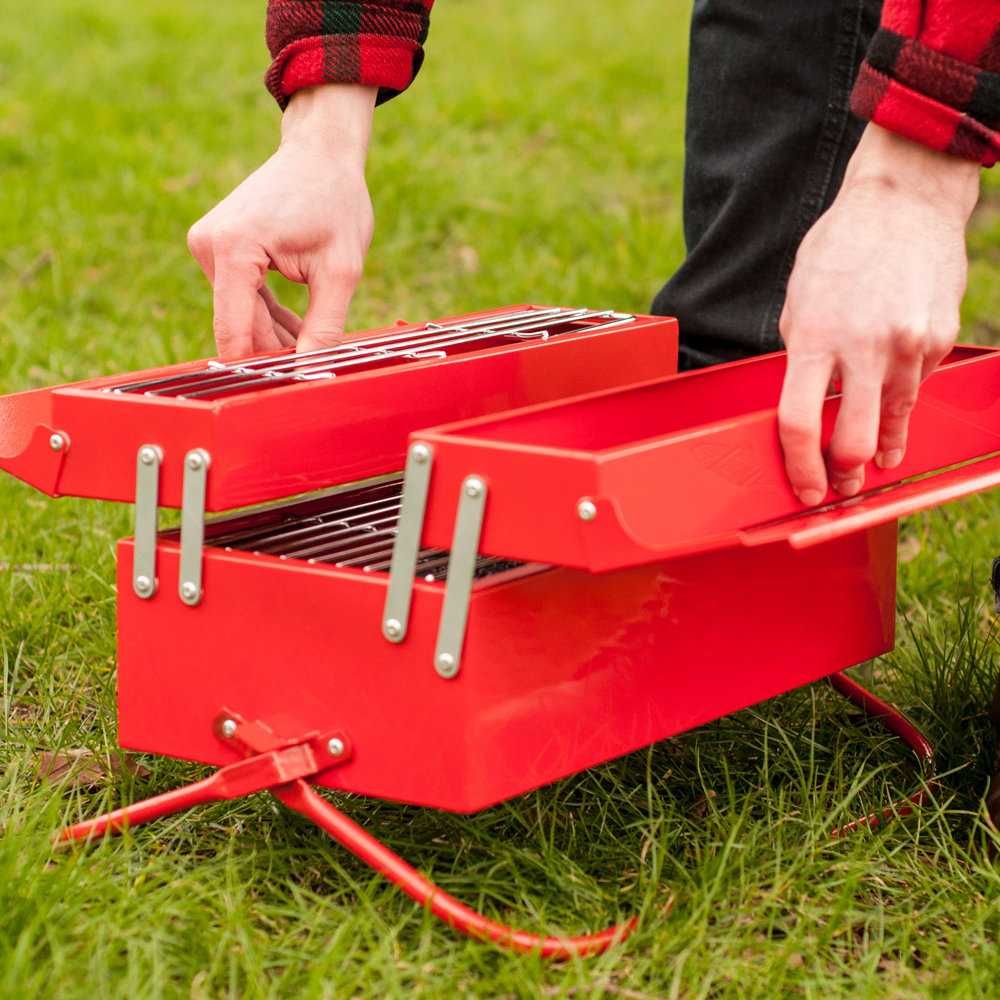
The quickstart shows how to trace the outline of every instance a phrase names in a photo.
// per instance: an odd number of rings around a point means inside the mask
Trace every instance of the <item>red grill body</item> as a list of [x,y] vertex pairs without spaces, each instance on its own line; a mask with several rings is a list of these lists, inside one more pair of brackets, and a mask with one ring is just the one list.
[[[310,784],[460,812],[477,810],[865,661],[893,648],[897,518],[1000,483],[1000,351],[959,347],[921,389],[905,464],[892,472],[870,468],[864,496],[804,511],[786,483],[775,421],[785,357],[774,355],[677,376],[677,325],[670,319],[520,306],[375,331],[319,357],[278,354],[224,369],[206,361],[0,398],[0,466],[47,492],[136,502],[137,530],[118,549],[119,735],[126,747],[220,766],[214,778],[65,831],[65,838],[83,838],[202,802],[269,788],[456,926],[515,947],[562,955],[600,950],[628,928],[583,939],[540,939],[494,925],[447,897],[308,789]],[[839,687],[919,749],[926,747],[897,713],[841,681]],[[155,532],[155,506],[183,507],[181,532]],[[202,515],[318,490],[312,495],[203,522]],[[823,411],[828,436],[840,402],[832,394]]]
[[387,643],[380,631],[387,576],[301,564],[264,555],[208,550],[203,603],[193,610],[175,600],[176,543],[162,542],[163,588],[153,601],[142,601],[130,591],[131,542],[119,546],[119,736],[122,746],[221,765],[235,760],[235,752],[213,736],[212,721],[222,705],[237,705],[247,717],[265,719],[285,735],[334,726],[350,733],[355,749],[352,761],[321,776],[320,785],[461,812],[477,810],[876,656],[893,647],[896,526],[888,525],[800,554],[786,546],[686,558],[597,575],[563,568],[523,567],[483,579],[473,591],[461,671],[453,681],[442,680],[433,669],[435,640],[444,592],[443,583],[417,583],[409,634],[398,648]]

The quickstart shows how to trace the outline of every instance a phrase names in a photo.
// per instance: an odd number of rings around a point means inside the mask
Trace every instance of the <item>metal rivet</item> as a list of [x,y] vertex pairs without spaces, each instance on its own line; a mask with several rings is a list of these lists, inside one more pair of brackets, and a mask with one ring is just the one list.
[[59,433],[53,433],[50,437],[49,442],[50,448],[55,451],[61,451],[65,445],[66,441],[65,437]]
[[135,588],[137,592],[144,595],[150,593],[153,588],[153,582],[148,576],[140,575],[135,580]]
[[328,751],[332,757],[339,757],[344,753],[345,747],[343,740],[337,737],[334,737],[329,740],[327,747]]
[[198,587],[192,582],[188,581],[183,583],[180,590],[182,597],[188,600],[194,600],[198,595]]
[[472,498],[477,498],[482,494],[484,487],[482,480],[475,478],[470,478],[466,481],[465,488],[466,495]]
[[430,457],[430,450],[426,444],[415,444],[411,449],[411,455],[414,461],[420,464],[426,463]]
[[391,640],[399,639],[402,635],[402,623],[397,619],[391,618],[384,621],[383,630],[386,637]]
[[230,718],[226,718],[221,725],[221,732],[224,737],[228,739],[234,736],[238,727],[236,721]]
[[457,669],[455,658],[451,653],[440,653],[436,660],[436,666],[438,674],[443,677],[448,678],[455,676]]
[[150,465],[154,463],[156,456],[152,448],[147,448],[140,449],[140,461],[145,465]]
[[577,512],[580,519],[588,522],[594,520],[597,515],[597,509],[595,504],[590,499],[582,499],[577,506]]
[[202,468],[204,461],[203,457],[199,454],[195,452],[188,455],[187,460],[187,464],[189,468],[196,471]]

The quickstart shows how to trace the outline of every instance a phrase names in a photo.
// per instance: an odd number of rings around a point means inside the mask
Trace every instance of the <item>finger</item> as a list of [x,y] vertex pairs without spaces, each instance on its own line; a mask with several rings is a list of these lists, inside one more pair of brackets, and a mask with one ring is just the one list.
[[[265,282],[260,291],[260,296],[265,307],[267,322],[280,348],[291,347],[295,345],[298,328],[301,324],[300,318],[291,310],[281,306],[270,292]],[[295,324],[295,333],[282,322],[282,318],[286,318]]]
[[252,353],[255,347],[254,336],[255,322],[258,306],[266,311],[258,290],[263,279],[262,270],[251,260],[216,254],[214,262],[213,305],[213,328],[220,357],[226,360],[234,360]]
[[787,472],[792,488],[802,502],[808,506],[819,505],[827,491],[827,475],[821,452],[821,424],[823,403],[833,371],[834,362],[831,355],[800,355],[790,352],[778,410],[779,432]]
[[277,336],[282,348],[294,347],[296,343],[296,337],[293,333],[276,321],[273,322],[275,335]]
[[266,353],[281,350],[282,344],[276,332],[274,323],[262,297],[258,296],[254,314],[253,337],[254,353]]
[[281,304],[266,283],[260,288],[260,293],[274,322],[280,325],[294,337],[300,332],[302,320],[294,311]]
[[882,393],[882,373],[867,366],[863,368],[847,368],[843,375],[842,400],[830,444],[829,456],[830,476],[833,488],[843,496],[853,496],[861,490],[864,482],[864,465],[874,457],[877,445]]
[[910,416],[916,402],[923,371],[923,359],[915,356],[897,359],[883,386],[877,452],[875,458],[876,465],[884,469],[897,468],[901,463],[905,453]]
[[310,296],[309,305],[300,330],[297,345],[298,352],[320,349],[342,343],[347,312],[360,272],[352,270],[348,271],[325,270],[318,273],[310,282]]

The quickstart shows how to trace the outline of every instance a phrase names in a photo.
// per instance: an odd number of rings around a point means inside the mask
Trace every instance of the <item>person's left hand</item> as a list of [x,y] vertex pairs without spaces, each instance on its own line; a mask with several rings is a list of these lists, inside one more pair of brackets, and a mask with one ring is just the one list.
[[[863,488],[865,464],[873,458],[881,468],[894,468],[903,461],[909,420],[920,384],[951,349],[959,331],[959,310],[966,283],[965,225],[978,197],[978,165],[922,147],[870,124],[849,165],[839,195],[802,241],[792,273],[779,327],[788,352],[788,366],[779,406],[779,429],[789,480],[799,499],[809,507],[820,503],[830,485],[843,496],[852,496]],[[832,378],[841,380],[843,398],[825,463],[820,441],[822,406]]]

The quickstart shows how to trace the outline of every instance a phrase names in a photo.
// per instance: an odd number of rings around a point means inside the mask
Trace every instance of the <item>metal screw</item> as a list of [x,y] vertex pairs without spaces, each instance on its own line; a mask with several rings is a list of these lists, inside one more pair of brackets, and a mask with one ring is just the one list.
[[477,498],[483,493],[484,487],[484,483],[479,478],[470,478],[466,481],[465,488],[465,492],[468,497],[473,498]]
[[327,747],[328,751],[332,757],[339,757],[345,752],[345,746],[344,741],[337,737],[334,737],[329,740]]
[[150,465],[154,463],[156,456],[154,450],[147,447],[140,450],[140,461],[145,465]]
[[196,471],[202,468],[204,461],[203,456],[196,452],[195,452],[188,455],[187,460],[187,464],[190,469]]
[[148,576],[140,575],[135,580],[135,588],[138,593],[142,595],[146,595],[151,593],[153,588],[153,582]]
[[411,455],[414,461],[419,464],[423,464],[427,462],[430,457],[430,450],[426,444],[415,444],[411,449]]
[[594,520],[597,515],[597,509],[595,504],[590,499],[582,499],[577,506],[577,512],[580,519],[586,522]]
[[391,617],[385,621],[383,626],[383,630],[386,637],[391,640],[398,640],[402,635],[402,625],[400,621]]
[[198,595],[198,587],[192,582],[188,581],[183,583],[180,591],[183,598],[187,600],[194,600]]
[[223,736],[228,739],[234,736],[238,727],[236,721],[230,718],[226,718],[222,723],[220,728]]
[[449,678],[454,677],[457,672],[457,666],[454,655],[448,653],[440,653],[436,659],[436,666],[438,674],[445,678]]
[[55,451],[59,451],[63,449],[66,443],[65,437],[60,433],[53,433],[50,437],[49,442],[50,448]]

